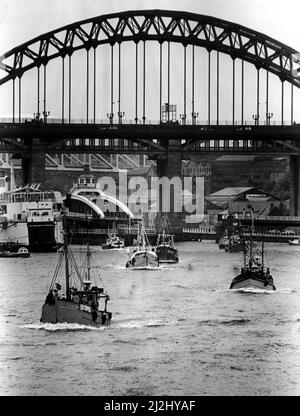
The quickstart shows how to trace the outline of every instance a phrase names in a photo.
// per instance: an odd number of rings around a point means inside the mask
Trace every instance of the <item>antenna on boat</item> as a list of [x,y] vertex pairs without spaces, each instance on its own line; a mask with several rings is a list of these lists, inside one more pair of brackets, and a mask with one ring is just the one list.
[[65,233],[64,234],[64,245],[65,265],[65,269],[66,289],[66,299],[70,301],[70,279],[69,260],[68,242],[69,232],[69,228],[67,220],[66,213],[65,213],[63,217]]
[[264,230],[262,226],[262,267],[264,267],[264,240],[263,236]]
[[250,215],[251,219],[250,234],[250,249],[249,264],[251,268],[253,261],[253,238],[254,224],[254,220],[253,209],[251,205],[250,207]]
[[90,260],[91,254],[89,244],[89,235],[88,230],[89,232],[88,219],[88,215],[86,210],[86,222],[87,240],[87,281],[90,282],[91,280],[90,269],[91,271],[91,264]]

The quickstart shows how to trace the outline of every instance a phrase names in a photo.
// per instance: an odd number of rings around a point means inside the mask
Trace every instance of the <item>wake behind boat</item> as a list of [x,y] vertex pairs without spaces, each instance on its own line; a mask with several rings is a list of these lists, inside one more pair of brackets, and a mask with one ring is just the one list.
[[157,269],[159,266],[159,260],[156,254],[150,245],[147,237],[145,231],[143,224],[139,222],[137,239],[134,241],[133,250],[131,254],[129,259],[126,264],[126,268],[136,269],[138,270]]
[[178,254],[178,250],[174,246],[174,235],[170,234],[169,229],[169,224],[168,217],[164,216],[162,221],[162,225],[158,235],[157,242],[156,253],[160,263],[178,263],[179,261]]
[[240,273],[233,279],[229,289],[250,289],[248,288],[267,290],[271,291],[276,290],[272,276],[271,276],[269,268],[264,266],[264,243],[262,239],[261,249],[254,242],[252,236],[254,230],[254,226],[253,215],[252,216],[252,223],[250,229],[250,236],[249,241],[243,240],[244,246],[244,264],[242,268]]
[[[107,303],[109,300],[109,296],[104,290],[103,284],[99,285],[102,281],[99,276],[91,275],[95,268],[92,262],[92,255],[88,243],[83,253],[82,266],[80,267],[75,260],[74,255],[68,243],[66,234],[64,245],[60,251],[60,255],[44,305],[42,307],[42,315],[40,321],[44,323],[75,323],[88,326],[99,327],[110,324],[112,313],[107,311]],[[64,286],[59,282],[60,272],[64,263]],[[100,302],[104,303],[101,309]],[[66,295],[62,294],[62,288]]]

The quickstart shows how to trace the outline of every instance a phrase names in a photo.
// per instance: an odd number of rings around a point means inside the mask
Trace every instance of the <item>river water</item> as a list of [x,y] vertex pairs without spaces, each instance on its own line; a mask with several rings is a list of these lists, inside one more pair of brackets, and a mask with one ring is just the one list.
[[44,325],[39,322],[41,310],[57,260],[57,253],[38,254],[34,252],[29,259],[0,259],[0,395],[7,395],[227,395],[300,395],[300,247],[276,243],[266,245],[266,254],[277,291],[270,293],[262,291],[242,292],[228,290],[231,281],[241,264],[242,253],[226,253],[215,244],[208,242],[178,243],[180,264],[164,266],[155,271],[134,271],[125,269],[127,250],[106,251],[93,247],[94,257],[101,268],[101,275],[110,296],[109,309],[114,314],[110,327],[95,329],[69,324]]

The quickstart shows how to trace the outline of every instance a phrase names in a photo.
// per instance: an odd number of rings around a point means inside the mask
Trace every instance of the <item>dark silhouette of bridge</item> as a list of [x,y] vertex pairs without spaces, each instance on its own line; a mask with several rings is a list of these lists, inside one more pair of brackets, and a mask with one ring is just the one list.
[[[22,160],[24,182],[43,182],[45,171],[45,154],[72,153],[105,153],[146,154],[157,161],[158,175],[171,177],[181,175],[181,160],[196,154],[229,153],[238,154],[290,155],[291,215],[300,215],[300,125],[295,123],[294,106],[294,87],[300,88],[300,61],[297,51],[263,34],[237,24],[212,17],[184,12],[149,10],[124,12],[101,16],[74,23],[42,35],[14,48],[0,57],[0,85],[10,85],[10,98],[7,103],[7,110],[11,115],[11,120],[0,123],[0,153],[11,153]],[[276,87],[280,92],[277,105],[280,109],[278,123],[272,123],[270,92]],[[80,123],[73,122],[78,112],[80,106]],[[23,119],[26,113],[34,114],[33,118]],[[221,120],[225,111],[227,122]],[[250,84],[251,93],[245,91]],[[286,84],[291,87],[287,94]],[[78,67],[77,56],[81,59]]]

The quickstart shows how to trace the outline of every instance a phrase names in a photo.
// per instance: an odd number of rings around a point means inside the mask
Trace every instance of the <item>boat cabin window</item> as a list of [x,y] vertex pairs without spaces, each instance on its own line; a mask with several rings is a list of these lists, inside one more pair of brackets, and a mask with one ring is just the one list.
[[7,206],[5,205],[1,205],[0,207],[0,211],[2,214],[6,214],[7,212]]

